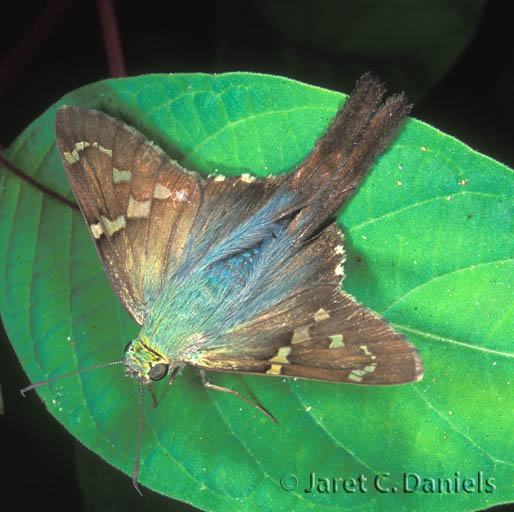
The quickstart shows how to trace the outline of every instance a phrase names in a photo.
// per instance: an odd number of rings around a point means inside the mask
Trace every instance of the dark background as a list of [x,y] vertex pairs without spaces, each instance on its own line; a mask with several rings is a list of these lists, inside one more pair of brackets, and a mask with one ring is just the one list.
[[[200,72],[251,71],[281,75],[323,87],[349,93],[358,76],[369,69],[382,77],[391,91],[405,90],[415,104],[412,115],[469,144],[473,148],[513,167],[514,159],[512,119],[514,112],[514,39],[509,2],[464,0],[440,2],[372,1],[258,1],[215,0],[188,4],[176,2],[117,2],[115,6],[128,76],[154,72]],[[0,417],[2,428],[2,466],[9,476],[2,481],[3,499],[14,498],[21,507],[34,500],[40,509],[93,510],[197,510],[157,495],[145,489],[145,500],[140,499],[131,486],[130,480],[82,447],[50,416],[34,392],[23,401],[18,390],[29,383],[4,333],[0,333],[1,390],[4,400],[4,415]],[[30,122],[64,94],[80,86],[108,77],[109,73],[96,2],[38,1],[12,3],[4,13],[0,41],[0,113],[0,145],[7,146]],[[48,5],[54,5],[55,15],[47,36],[39,40],[33,52],[11,59],[12,53]],[[380,19],[380,24],[368,23],[372,14]],[[489,510],[510,510],[509,505]],[[418,11],[404,8],[410,2]]]

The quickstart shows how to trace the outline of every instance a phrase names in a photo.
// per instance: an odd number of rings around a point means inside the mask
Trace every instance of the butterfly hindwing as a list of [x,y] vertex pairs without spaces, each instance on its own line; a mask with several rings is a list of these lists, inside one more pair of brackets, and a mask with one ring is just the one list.
[[288,178],[288,185],[300,195],[308,199],[308,204],[293,221],[289,227],[290,231],[298,230],[298,237],[304,239],[314,233],[332,215],[338,210],[342,203],[354,194],[367,171],[373,162],[383,151],[409,112],[411,107],[403,94],[392,95],[383,104],[378,106],[386,89],[368,73],[358,80],[352,93],[335,117],[324,136],[319,139],[311,152]]
[[136,321],[142,325],[153,298],[159,293],[165,276],[177,266],[186,247],[189,234],[201,206],[201,183],[195,175],[186,171],[132,128],[100,112],[76,107],[61,107],[56,116],[55,126],[57,141],[72,189],[82,211],[107,275],[121,302]]
[[422,374],[422,365],[416,350],[403,335],[393,331],[386,321],[357,302],[350,296],[339,289],[342,277],[341,264],[343,260],[342,239],[334,225],[327,228],[315,239],[296,253],[283,270],[284,277],[309,270],[303,284],[292,290],[288,296],[274,306],[264,310],[254,318],[223,335],[222,343],[213,342],[194,354],[194,358],[186,362],[203,368],[219,371],[250,373],[334,381],[361,384],[396,384],[418,380]]
[[268,371],[285,376],[375,385],[398,384],[419,380],[422,375],[422,365],[416,351],[403,335],[395,332],[390,328],[385,320],[358,303],[350,296],[341,291],[339,297],[334,298],[330,308],[321,308],[316,312],[312,324],[293,330],[290,344],[280,349],[276,356],[271,359],[272,365]]
[[[189,259],[199,263],[218,245],[233,238],[238,227],[245,224],[258,211],[266,204],[279,187],[282,181],[283,177],[272,177],[265,179],[258,179],[246,174],[236,177],[225,177],[219,174],[209,177],[202,181],[202,206],[190,234],[189,245]],[[241,250],[245,242],[241,239],[237,239],[237,249]]]

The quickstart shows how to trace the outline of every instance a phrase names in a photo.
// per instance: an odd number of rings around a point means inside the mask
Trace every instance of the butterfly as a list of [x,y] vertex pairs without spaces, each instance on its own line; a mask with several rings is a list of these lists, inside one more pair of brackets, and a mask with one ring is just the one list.
[[[342,290],[344,254],[343,236],[333,219],[335,213],[353,194],[376,157],[382,153],[411,109],[402,93],[382,101],[385,91],[381,83],[369,73],[358,80],[352,93],[311,152],[290,174],[259,179],[247,174],[232,178],[216,174],[204,178],[183,168],[133,128],[101,112],[78,107],[64,106],[57,111],[55,122],[56,139],[67,176],[112,287],[122,305],[141,328],[138,337],[127,345],[123,361],[125,372],[142,386],[169,376],[171,382],[185,364],[198,368],[205,386],[234,394],[273,418],[263,407],[248,401],[236,391],[211,384],[205,371],[301,378],[354,384],[385,385],[413,382],[423,378],[423,365],[416,349],[403,335],[393,330],[384,319],[361,304]],[[137,486],[137,459],[133,482]]]

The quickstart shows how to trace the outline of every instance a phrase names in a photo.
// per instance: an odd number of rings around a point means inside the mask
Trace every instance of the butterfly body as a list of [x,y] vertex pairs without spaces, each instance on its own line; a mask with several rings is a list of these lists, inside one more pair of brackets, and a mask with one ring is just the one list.
[[142,327],[138,338],[127,347],[125,358],[126,374],[146,383],[156,380],[186,364],[206,370],[288,376],[360,384],[396,384],[418,380],[422,375],[422,364],[414,347],[382,319],[342,291],[344,252],[341,232],[330,220],[342,203],[351,196],[376,156],[381,153],[408,110],[404,96],[394,96],[378,107],[384,90],[376,80],[367,75],[359,81],[351,97],[307,158],[291,174],[259,180],[245,174],[235,179],[214,175],[204,179],[185,170],[132,128],[99,112],[73,107],[61,107],[56,116],[56,136],[68,176],[109,279],[123,306]]

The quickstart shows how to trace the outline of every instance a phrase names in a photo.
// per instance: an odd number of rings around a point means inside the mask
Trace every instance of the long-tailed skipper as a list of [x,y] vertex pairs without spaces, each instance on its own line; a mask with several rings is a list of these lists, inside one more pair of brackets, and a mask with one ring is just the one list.
[[[332,218],[343,202],[353,195],[374,159],[382,152],[411,108],[403,95],[393,95],[381,104],[384,87],[368,73],[358,81],[352,94],[307,158],[290,174],[257,179],[247,174],[231,179],[215,174],[205,179],[183,168],[131,127],[97,111],[67,106],[59,108],[55,121],[56,138],[67,175],[107,275],[121,303],[141,328],[138,337],[127,346],[124,358],[125,373],[146,386],[169,375],[172,381],[184,364],[199,368],[204,385],[243,397],[238,392],[213,385],[208,381],[205,370],[312,379],[368,385],[403,384],[421,379],[424,370],[416,349],[384,320],[341,290],[344,258],[343,237]],[[262,407],[252,404],[271,417]]]

